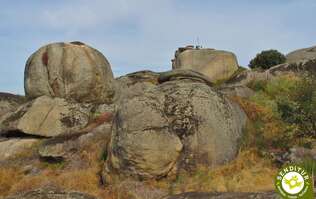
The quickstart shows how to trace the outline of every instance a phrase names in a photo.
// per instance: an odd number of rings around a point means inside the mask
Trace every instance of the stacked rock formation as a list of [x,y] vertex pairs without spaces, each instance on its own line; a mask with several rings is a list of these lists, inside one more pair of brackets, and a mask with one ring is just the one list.
[[[226,78],[234,72],[237,67],[235,56],[231,53],[206,49],[197,50],[193,49],[180,53],[175,60],[174,70],[161,73],[146,71],[137,72],[114,79],[109,62],[100,52],[80,42],[55,43],[44,46],[34,53],[27,61],[25,71],[25,88],[26,98],[18,96],[14,97],[16,103],[10,103],[10,108],[1,108],[0,123],[0,154],[5,153],[3,149],[10,145],[17,151],[19,147],[36,148],[38,154],[34,157],[48,158],[56,160],[73,158],[78,150],[89,142],[102,144],[107,157],[103,172],[103,181],[111,184],[111,179],[116,176],[130,176],[135,179],[161,178],[167,176],[176,174],[179,169],[194,170],[199,164],[211,168],[227,163],[235,157],[238,151],[239,140],[242,136],[242,131],[247,119],[240,107],[213,88],[213,83],[219,79]],[[186,66],[192,62],[196,63],[190,71]],[[31,143],[19,138],[14,138],[27,136]],[[0,163],[8,160],[0,157]],[[8,99],[3,97],[3,102],[7,103]],[[76,165],[81,157],[77,156]],[[222,63],[219,68],[217,63]],[[11,144],[16,142],[20,144]]]

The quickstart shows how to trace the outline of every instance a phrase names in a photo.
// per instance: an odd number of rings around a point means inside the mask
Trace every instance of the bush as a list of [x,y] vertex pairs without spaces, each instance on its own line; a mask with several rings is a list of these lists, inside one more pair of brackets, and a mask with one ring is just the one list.
[[285,56],[283,54],[276,50],[269,50],[265,51],[260,52],[262,53],[257,54],[255,58],[250,61],[249,66],[251,68],[257,68],[268,69],[273,66],[284,63],[286,60]]
[[310,137],[315,139],[316,137],[316,88],[315,86],[316,82],[314,77],[306,76],[300,80],[287,96],[280,96],[277,101],[278,109],[282,119],[289,124],[293,124],[297,126],[297,137]]
[[246,112],[251,122],[251,124],[246,130],[245,136],[248,136],[248,140],[245,146],[255,146],[259,149],[279,148],[283,150],[295,145],[304,146],[309,146],[316,137],[316,81],[315,77],[310,75],[291,75],[280,76],[269,81],[255,81],[248,85],[257,92],[249,99],[241,99],[237,101]]

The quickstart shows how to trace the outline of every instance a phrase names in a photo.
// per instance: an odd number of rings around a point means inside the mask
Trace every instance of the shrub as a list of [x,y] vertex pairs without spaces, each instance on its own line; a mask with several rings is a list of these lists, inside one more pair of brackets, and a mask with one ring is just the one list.
[[278,110],[281,116],[282,120],[289,124],[293,124],[297,126],[297,137],[307,137],[316,138],[316,88],[315,86],[316,82],[314,77],[309,76],[305,76],[300,80],[287,96],[281,96],[277,98]]
[[268,50],[264,51],[260,52],[262,53],[257,54],[255,58],[250,61],[249,66],[251,68],[257,68],[268,69],[273,66],[284,63],[286,60],[285,56],[283,54],[276,50]]
[[256,94],[249,99],[242,99],[239,103],[244,109],[252,123],[252,127],[247,129],[249,135],[252,139],[248,140],[248,145],[252,146],[256,145],[259,148],[277,147],[283,150],[294,145],[307,146],[311,144],[312,140],[316,138],[316,83],[315,77],[310,75],[284,75],[269,81],[255,81],[248,85],[256,91]]

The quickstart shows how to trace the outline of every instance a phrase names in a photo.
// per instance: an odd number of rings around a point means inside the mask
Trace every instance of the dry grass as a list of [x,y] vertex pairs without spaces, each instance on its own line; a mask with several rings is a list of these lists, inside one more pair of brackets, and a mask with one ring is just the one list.
[[[258,128],[250,125],[248,131],[249,131],[246,140],[246,145],[238,155],[236,159],[226,165],[213,169],[200,166],[195,173],[180,172],[176,179],[165,179],[158,181],[147,181],[145,184],[165,190],[171,193],[177,193],[191,191],[201,191],[210,192],[214,191],[223,192],[229,191],[238,192],[251,192],[273,190],[273,182],[277,169],[268,159],[263,158],[258,155],[256,139],[258,136]],[[15,169],[5,168],[0,168],[0,196],[33,190],[48,184],[53,184],[66,190],[73,191],[85,192],[100,198],[111,199],[129,199],[128,190],[123,190],[119,188],[119,183],[104,188],[100,186],[100,178],[98,174],[102,167],[102,147],[104,143],[94,143],[84,148],[80,153],[80,159],[86,163],[86,168],[77,168],[59,167],[46,165],[40,174],[33,176],[27,176]],[[262,137],[269,143],[270,139],[282,132],[282,127],[274,117],[270,110],[251,101],[238,98],[235,99],[243,107],[252,122],[260,120],[264,124],[261,128]]]
[[15,183],[12,183],[13,185],[8,193],[5,194],[11,193],[11,194],[24,192],[36,189],[48,184],[52,184],[65,190],[70,191],[77,191],[91,194],[92,195],[103,198],[107,198],[111,199],[112,198],[111,194],[111,190],[105,190],[100,187],[99,179],[96,171],[93,167],[92,169],[77,170],[71,171],[45,171],[39,175],[33,176],[28,176],[23,178]]
[[13,185],[19,180],[21,176],[21,172],[17,169],[13,168],[0,168],[0,196],[6,196],[9,192]]
[[[146,182],[152,186],[166,190],[172,193],[178,193],[186,191],[233,191],[240,192],[273,190],[273,179],[277,169],[271,165],[269,161],[258,156],[256,150],[248,150],[240,152],[237,158],[227,165],[211,170],[202,166],[193,174],[189,174],[185,172],[179,174],[178,178],[173,183],[170,179],[166,180]],[[128,195],[122,193],[123,190],[118,188],[118,184],[104,188],[101,188],[98,173],[100,170],[100,166],[95,159],[97,156],[90,155],[86,152],[81,155],[87,156],[90,165],[88,169],[77,169],[69,170],[47,167],[41,174],[34,176],[25,176],[14,169],[0,169],[0,195],[4,196],[11,194],[23,192],[35,189],[48,184],[53,184],[66,190],[73,191],[85,192],[100,198],[111,199],[123,199]]]
[[[175,182],[172,186],[171,193],[178,193],[192,191],[197,191],[210,192],[214,191],[219,192],[251,192],[272,190],[274,189],[273,184],[274,177],[277,171],[277,169],[268,161],[258,156],[256,150],[248,150],[240,153],[236,159],[230,163],[212,170],[204,167],[200,167],[192,176],[187,173],[180,173],[180,174]],[[158,183],[158,186],[164,186],[163,183]]]
[[102,152],[101,144],[93,143],[93,145],[87,147],[80,152],[81,161],[85,162],[86,168],[69,168],[62,166],[57,166],[53,164],[50,165],[49,163],[38,165],[42,170],[39,174],[35,175],[25,175],[21,172],[15,169],[4,168],[0,168],[0,196],[6,196],[10,194],[14,194],[33,190],[49,184],[52,184],[58,187],[60,187],[68,191],[75,191],[84,192],[96,196],[100,198],[113,199],[117,198],[116,195],[116,191],[111,186],[106,189],[102,188],[100,184],[100,177],[98,174],[101,169],[102,163],[103,162],[99,160]]
[[252,147],[256,147],[262,149],[274,148],[277,146],[283,146],[284,134],[288,126],[276,116],[272,109],[251,101],[252,100],[245,99],[238,97],[231,98],[240,105],[248,116],[249,120],[245,130],[245,134],[243,140],[244,147],[248,148]]

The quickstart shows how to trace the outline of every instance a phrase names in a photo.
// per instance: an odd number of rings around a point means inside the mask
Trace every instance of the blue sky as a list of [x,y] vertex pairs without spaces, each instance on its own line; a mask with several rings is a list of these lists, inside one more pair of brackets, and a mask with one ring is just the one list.
[[80,40],[99,50],[108,58],[116,77],[131,72],[146,69],[156,71],[171,70],[171,60],[177,47],[195,43],[198,37],[202,46],[207,47],[232,51],[236,54],[240,65],[246,66],[258,51],[274,48],[286,53],[296,49],[316,45],[316,0],[310,0],[181,0],[77,0],[14,0],[0,0],[1,5],[0,16],[0,91],[23,94],[23,78],[26,59],[41,46],[52,42]]

